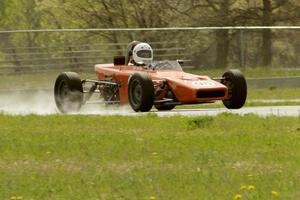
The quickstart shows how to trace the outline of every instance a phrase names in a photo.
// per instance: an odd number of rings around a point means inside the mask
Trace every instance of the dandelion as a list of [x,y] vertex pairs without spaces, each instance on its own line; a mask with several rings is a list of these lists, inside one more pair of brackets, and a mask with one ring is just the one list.
[[245,185],[241,185],[240,188],[240,190],[246,190],[247,188],[247,186]]
[[253,185],[249,185],[248,188],[249,192],[250,191],[255,189],[255,186]]
[[151,200],[155,200],[156,199],[155,196],[151,196],[149,199]]
[[241,194],[237,194],[234,196],[234,200],[237,200],[242,198],[242,195]]
[[279,196],[280,194],[280,193],[276,191],[272,191],[271,194],[274,196]]

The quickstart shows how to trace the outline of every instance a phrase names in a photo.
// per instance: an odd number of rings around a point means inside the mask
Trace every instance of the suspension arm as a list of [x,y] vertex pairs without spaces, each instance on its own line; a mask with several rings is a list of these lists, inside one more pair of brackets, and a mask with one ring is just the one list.
[[83,79],[85,80],[82,80],[83,85],[85,83],[95,83],[97,85],[110,85],[119,86],[119,84],[114,82],[106,81],[93,80],[87,79]]

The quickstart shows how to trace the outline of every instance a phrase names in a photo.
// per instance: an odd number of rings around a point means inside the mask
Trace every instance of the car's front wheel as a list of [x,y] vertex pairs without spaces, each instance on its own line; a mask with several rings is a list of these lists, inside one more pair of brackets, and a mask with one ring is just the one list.
[[64,72],[58,75],[55,83],[54,92],[55,102],[59,111],[63,113],[73,113],[78,111],[81,107],[83,100],[83,89],[81,80],[78,74],[74,72]]
[[246,80],[242,73],[238,70],[234,69],[226,71],[223,75],[223,79],[224,78],[221,82],[223,84],[228,88],[228,95],[227,99],[223,100],[223,105],[229,109],[238,109],[242,107],[245,103],[247,96],[247,85]]
[[169,111],[175,108],[175,105],[155,105],[155,108],[159,111]]
[[154,88],[152,80],[150,76],[146,73],[135,73],[130,77],[128,87],[128,93],[129,103],[133,110],[137,112],[139,111],[144,112],[151,110],[154,100]]

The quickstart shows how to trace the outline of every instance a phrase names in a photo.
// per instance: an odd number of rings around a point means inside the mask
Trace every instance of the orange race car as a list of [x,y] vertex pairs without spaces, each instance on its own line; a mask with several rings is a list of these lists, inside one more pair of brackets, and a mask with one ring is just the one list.
[[171,61],[167,60],[161,61],[153,61],[153,51],[150,45],[146,43],[136,42],[129,43],[126,56],[118,56],[114,57],[114,63],[108,64],[99,64],[95,65],[95,70],[98,80],[81,79],[77,73],[73,72],[63,72],[56,79],[54,91],[56,105],[60,112],[64,113],[77,112],[86,102],[87,104],[94,93],[99,93],[105,104],[129,104],[135,112],[145,112],[150,111],[153,106],[158,110],[171,110],[177,105],[210,103],[221,99],[226,108],[233,109],[239,109],[244,105],[247,95],[247,86],[245,78],[239,70],[229,70],[224,73],[222,77],[216,78],[211,78],[207,76],[197,75],[186,73],[181,68],[180,61]]

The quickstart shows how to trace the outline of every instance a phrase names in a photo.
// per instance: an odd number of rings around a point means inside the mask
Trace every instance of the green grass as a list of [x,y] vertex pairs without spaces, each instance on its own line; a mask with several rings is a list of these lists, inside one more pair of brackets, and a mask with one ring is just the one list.
[[[300,104],[300,102],[290,102],[286,101],[280,102],[265,102],[259,101],[251,102],[253,101],[249,101],[245,103],[244,107],[251,107],[268,106],[299,106]],[[216,101],[218,102],[207,104],[196,104],[184,105],[180,105],[176,106],[176,109],[194,109],[211,108],[225,108],[222,102],[220,101]]]
[[[223,114],[216,117],[184,117],[178,116],[163,118],[152,114],[138,117],[102,116],[10,116],[0,115],[0,199],[8,199],[14,196],[21,196],[25,199],[70,199],[74,200],[93,199],[127,199],[146,200],[153,196],[157,199],[221,199],[233,199],[234,195],[241,194],[243,199],[298,199],[300,195],[299,187],[300,161],[300,117],[271,117],[263,118],[253,115],[240,116],[228,114]],[[251,191],[240,189],[241,185],[254,185],[255,189]],[[279,197],[272,196],[271,191],[281,192]]]
[[[249,107],[258,106],[289,106],[300,105],[300,102],[295,101],[294,103],[292,100],[299,100],[300,98],[300,88],[275,88],[267,89],[269,88],[261,89],[255,89],[251,88],[249,89],[248,90],[247,101],[245,105],[246,106],[251,106]],[[219,101],[218,102],[209,104],[196,104],[188,105],[176,106],[177,109],[181,108],[184,109],[205,108],[224,108],[223,104]],[[264,102],[264,100],[280,100],[283,102]]]
[[[295,69],[275,68],[263,68],[257,67],[259,68],[251,68],[241,69],[246,78],[250,78],[267,77],[279,77],[296,76],[300,76],[300,69],[294,68]],[[207,75],[213,77],[221,77],[225,70],[223,69],[208,69],[202,70],[200,69],[198,70],[190,69],[185,70],[185,71],[202,75]]]
[[249,89],[248,90],[248,99],[300,99],[300,88],[275,88],[255,89],[251,88]]
[[[54,85],[56,78],[60,72],[50,72],[48,73],[32,74],[12,75],[4,76],[0,76],[0,89],[8,89],[37,88],[50,88],[54,87]],[[88,73],[84,72],[86,73],[80,73],[81,77],[84,78],[91,78],[95,79],[96,77],[95,73]]]

